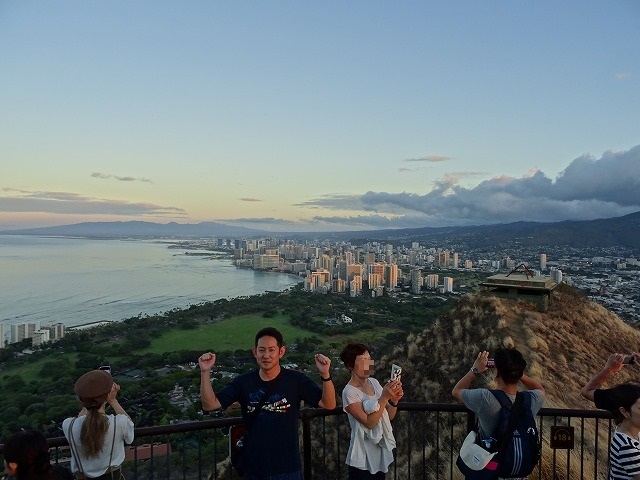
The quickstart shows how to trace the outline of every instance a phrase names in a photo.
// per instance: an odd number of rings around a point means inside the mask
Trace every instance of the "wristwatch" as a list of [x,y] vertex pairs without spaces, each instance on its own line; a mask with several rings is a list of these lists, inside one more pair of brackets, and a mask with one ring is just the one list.
[[475,375],[477,375],[481,373],[479,369],[477,367],[473,366],[474,367],[471,367],[470,371]]

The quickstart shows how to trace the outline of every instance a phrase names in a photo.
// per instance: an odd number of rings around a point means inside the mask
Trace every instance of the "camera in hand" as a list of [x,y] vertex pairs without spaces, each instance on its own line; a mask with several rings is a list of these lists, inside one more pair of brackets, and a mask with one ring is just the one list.
[[489,368],[495,368],[495,363],[494,359],[490,358],[488,360],[487,358],[487,363],[486,367]]
[[624,358],[622,363],[625,364],[634,364],[636,363],[636,359],[635,355],[626,355]]

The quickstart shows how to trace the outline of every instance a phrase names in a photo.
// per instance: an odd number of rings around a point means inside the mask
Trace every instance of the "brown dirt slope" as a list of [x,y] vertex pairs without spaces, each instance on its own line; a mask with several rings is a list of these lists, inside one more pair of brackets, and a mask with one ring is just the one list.
[[[548,312],[542,313],[529,303],[511,301],[489,296],[471,295],[463,298],[451,313],[417,335],[409,335],[405,344],[398,346],[382,358],[378,367],[379,372],[387,372],[392,361],[403,366],[403,381],[406,401],[437,403],[452,403],[451,389],[470,367],[477,353],[482,350],[494,351],[501,346],[519,348],[528,362],[527,374],[541,382],[547,391],[545,407],[592,409],[594,405],[580,397],[580,389],[601,368],[611,352],[633,353],[640,347],[640,331],[628,325],[607,309],[588,300],[571,288],[562,287],[555,294]],[[606,421],[589,420],[576,432],[577,444],[573,451],[549,450],[548,437],[544,441],[542,467],[532,478],[576,479],[583,478],[600,478],[606,476],[606,464],[609,429]],[[421,456],[423,464],[434,465],[425,478],[442,478],[447,466],[443,468],[433,463],[432,452],[414,452],[411,457],[412,466]],[[640,381],[640,368],[626,367],[608,382],[605,387],[628,381]],[[449,440],[454,451],[458,449],[466,432],[464,424],[457,424]],[[475,380],[474,387],[496,387],[491,374]],[[403,419],[395,421],[399,442],[403,441]],[[405,464],[408,460],[399,448],[398,463]],[[579,443],[583,434],[585,439],[583,452]],[[596,473],[593,464],[593,457],[598,457]],[[571,468],[566,468],[569,453]],[[598,436],[598,444],[592,442]]]

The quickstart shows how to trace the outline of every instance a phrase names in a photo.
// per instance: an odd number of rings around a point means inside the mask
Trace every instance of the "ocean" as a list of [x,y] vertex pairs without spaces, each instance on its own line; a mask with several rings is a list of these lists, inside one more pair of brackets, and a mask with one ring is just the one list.
[[236,268],[230,259],[213,252],[209,255],[187,255],[186,252],[203,254],[203,250],[191,250],[184,248],[168,248],[169,243],[153,240],[97,239],[0,235],[0,320],[7,335],[11,324],[27,322],[38,322],[42,325],[61,322],[69,327],[102,321],[118,321],[142,314],[150,315],[218,299],[258,294],[268,291],[281,291],[298,283],[301,279],[291,275]]

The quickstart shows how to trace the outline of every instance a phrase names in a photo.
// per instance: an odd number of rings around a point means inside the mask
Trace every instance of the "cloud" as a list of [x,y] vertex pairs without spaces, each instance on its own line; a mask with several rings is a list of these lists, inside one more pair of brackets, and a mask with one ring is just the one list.
[[239,200],[245,202],[259,202],[263,201],[263,200],[255,198],[247,197],[244,197],[239,199]]
[[617,80],[621,81],[626,80],[632,77],[632,74],[628,72],[619,72],[614,75],[616,80]]
[[[370,191],[360,195],[348,194],[331,194],[312,199],[297,205],[301,207],[358,212],[352,216],[315,216],[315,220],[329,221],[336,224],[367,225],[373,228],[428,226],[443,226],[504,223],[519,221],[539,221],[584,220],[620,216],[640,210],[640,145],[627,151],[619,152],[606,152],[598,159],[586,154],[574,160],[554,180],[535,167],[519,178],[499,176],[483,181],[473,188],[464,188],[458,183],[463,174],[478,175],[478,172],[457,172],[448,174],[435,182],[431,191],[426,194],[374,192]],[[371,215],[362,214],[370,211]]]
[[7,188],[2,190],[10,195],[0,195],[0,212],[31,212],[61,214],[92,215],[103,215],[179,217],[186,217],[186,211],[180,208],[160,206],[150,203],[137,203],[117,200],[96,198],[68,192],[40,191],[30,191]]
[[419,157],[421,158],[406,159],[403,161],[408,162],[431,162],[431,163],[447,161],[452,159],[451,157],[439,155],[428,155],[430,156]]
[[146,178],[142,178],[127,176],[123,177],[114,175],[97,172],[93,172],[90,177],[107,180],[109,179],[113,179],[124,182],[134,182],[153,183],[152,181]]

